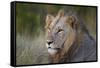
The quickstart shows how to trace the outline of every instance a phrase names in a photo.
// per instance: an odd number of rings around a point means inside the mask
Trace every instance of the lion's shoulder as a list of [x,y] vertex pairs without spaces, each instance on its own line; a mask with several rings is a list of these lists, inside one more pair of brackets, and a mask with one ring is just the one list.
[[90,38],[92,37],[87,34],[83,34],[82,39],[81,37],[81,41],[77,42],[76,42],[78,46],[73,52],[73,54],[70,61],[72,62],[83,61],[93,61],[91,60],[95,61],[96,59],[96,43],[94,39],[92,38]]

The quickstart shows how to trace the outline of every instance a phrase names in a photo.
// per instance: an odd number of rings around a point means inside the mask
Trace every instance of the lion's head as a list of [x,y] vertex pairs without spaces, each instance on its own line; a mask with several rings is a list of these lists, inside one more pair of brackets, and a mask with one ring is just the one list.
[[56,17],[55,15],[55,17],[49,14],[47,15],[46,20],[46,27],[45,25],[46,31],[46,45],[49,53],[54,63],[58,63],[65,53],[67,53],[67,52],[75,40],[76,34],[76,29],[77,21],[75,17],[74,16],[70,16],[66,15],[65,14],[63,10],[60,10],[57,15]]

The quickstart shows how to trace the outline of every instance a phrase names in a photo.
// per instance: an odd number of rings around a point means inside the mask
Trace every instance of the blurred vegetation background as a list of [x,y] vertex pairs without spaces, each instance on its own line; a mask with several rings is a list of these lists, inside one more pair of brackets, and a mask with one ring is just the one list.
[[45,42],[45,28],[44,30],[45,22],[45,18],[48,13],[53,15],[55,16],[58,12],[60,9],[64,9],[66,13],[71,14],[77,14],[82,20],[86,26],[89,31],[89,32],[96,41],[96,7],[91,7],[87,6],[89,7],[83,6],[73,6],[63,5],[65,6],[61,5],[53,5],[43,4],[21,3],[16,3],[16,34],[17,32],[16,37],[17,46],[16,44],[17,50],[16,48],[17,52],[16,50],[17,58],[16,56],[17,65],[22,65],[39,64],[45,64],[49,63],[47,49],[46,51]]

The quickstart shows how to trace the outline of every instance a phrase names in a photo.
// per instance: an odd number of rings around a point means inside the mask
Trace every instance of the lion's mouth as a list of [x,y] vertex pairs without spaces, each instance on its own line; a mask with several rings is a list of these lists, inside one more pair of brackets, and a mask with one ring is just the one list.
[[59,50],[61,49],[59,48],[54,48],[48,47],[48,49]]
[[50,55],[53,55],[57,53],[62,49],[57,47],[56,46],[55,48],[53,44],[50,45],[46,44],[48,51]]
[[50,55],[52,55],[56,54],[59,50],[59,48],[48,48],[48,51]]
[[49,54],[53,55],[59,52],[60,50],[60,48],[48,48],[48,50]]

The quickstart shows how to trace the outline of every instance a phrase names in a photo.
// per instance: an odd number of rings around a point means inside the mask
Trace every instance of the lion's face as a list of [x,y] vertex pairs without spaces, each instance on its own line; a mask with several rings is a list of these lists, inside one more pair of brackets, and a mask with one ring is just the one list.
[[69,16],[65,16],[64,17],[63,12],[60,11],[56,17],[55,17],[51,15],[47,15],[46,22],[46,45],[48,49],[48,52],[52,55],[56,54],[58,52],[62,49],[64,48],[64,44],[68,37],[70,33],[70,30],[74,30],[73,29],[70,23],[71,21],[70,19],[69,21]]

